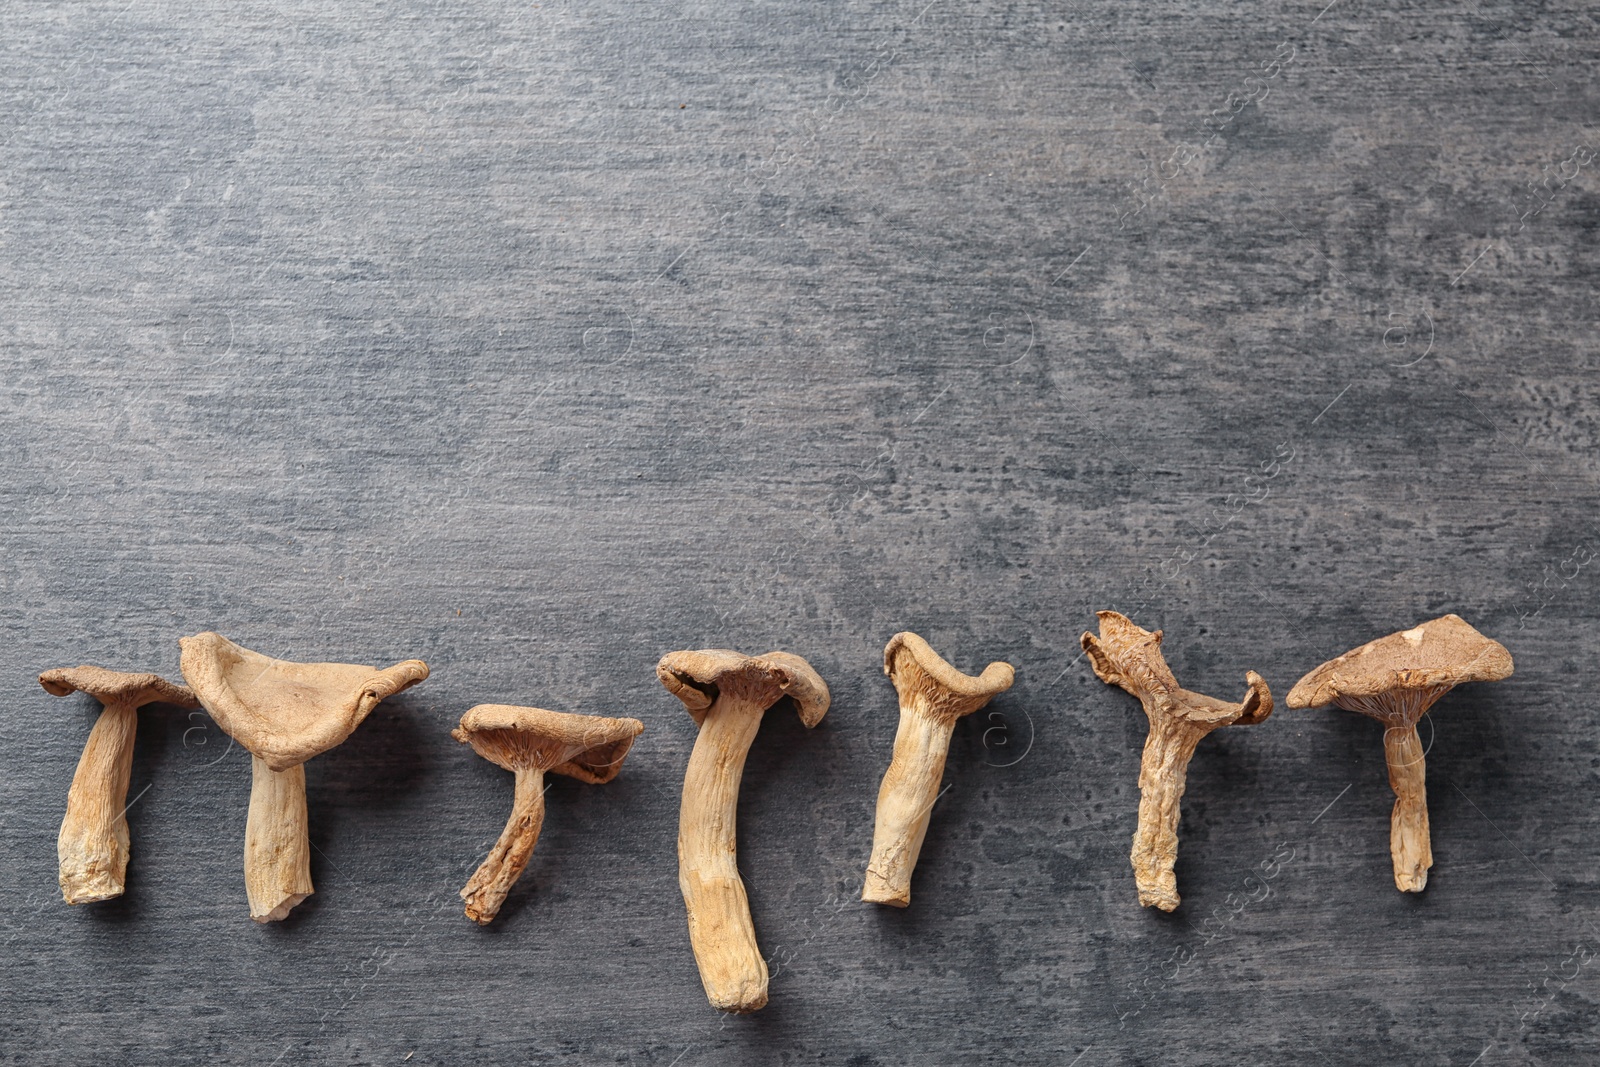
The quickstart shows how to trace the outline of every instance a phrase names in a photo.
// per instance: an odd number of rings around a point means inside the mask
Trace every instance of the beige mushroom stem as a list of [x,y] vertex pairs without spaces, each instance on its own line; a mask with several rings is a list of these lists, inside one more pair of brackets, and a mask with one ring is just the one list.
[[[1188,722],[1177,708],[1170,706],[1148,715],[1150,728],[1142,753],[1139,779],[1140,797],[1137,826],[1130,857],[1135,874],[1140,904],[1172,912],[1180,903],[1175,874],[1181,816],[1181,800],[1186,791],[1187,767],[1199,743],[1217,724]],[[1261,679],[1252,672],[1247,677],[1252,686]]]
[[1425,753],[1415,724],[1452,685],[1430,687],[1394,690],[1379,696],[1342,696],[1335,701],[1338,706],[1364,714],[1384,724],[1384,747],[1389,781],[1396,798],[1391,813],[1391,854],[1395,885],[1401,892],[1421,892],[1426,886],[1433,860],[1426,794]]
[[728,650],[670,652],[657,666],[658,680],[681,700],[700,728],[685,774],[678,843],[680,878],[691,942],[708,1001],[719,1010],[738,1013],[754,1012],[767,1004],[768,970],[757,943],[746,892],[737,868],[736,845],[737,802],[745,760],[766,709],[785,696],[793,697],[803,723],[808,729],[821,720],[829,704],[828,686],[803,658],[779,651],[752,658]]
[[252,786],[247,820],[244,859],[245,882],[251,917],[258,922],[280,921],[315,891],[310,872],[310,849],[304,765],[299,763],[283,771],[274,770],[261,757],[252,755]]
[[69,791],[66,811],[58,837],[59,882],[67,904],[92,903],[114,898],[123,894],[131,839],[125,805],[130,782],[137,721],[137,708],[126,704],[106,704],[89,735]]
[[1015,674],[1009,663],[991,662],[980,677],[967,676],[949,665],[917,634],[902,632],[891,638],[884,651],[884,668],[899,693],[900,718],[891,763],[882,781],[877,802],[873,847],[865,876],[862,901],[905,907],[910,903],[910,883],[938,795],[953,730],[958,719],[981,708],[1011,685]]
[[1424,752],[1416,727],[1412,725],[1390,725],[1384,735],[1385,751],[1389,780],[1396,797],[1391,816],[1391,850],[1396,886],[1402,891],[1421,891],[1426,885],[1428,871],[1433,865],[1426,793]]
[[1482,634],[1457,615],[1448,614],[1366,643],[1319,666],[1302,677],[1286,696],[1290,708],[1308,708],[1329,704],[1372,717],[1385,725],[1384,744],[1389,781],[1397,798],[1391,813],[1391,856],[1395,886],[1404,893],[1424,890],[1433,861],[1426,797],[1425,755],[1415,725],[1444,694],[1463,682],[1501,680],[1513,674],[1514,664],[1506,647]]
[[755,701],[725,698],[717,700],[705,715],[685,773],[678,840],[680,887],[686,906],[690,936],[706,993],[712,1005],[727,1012],[756,1011],[767,1002],[768,970],[757,942],[746,891],[737,867],[736,842],[737,805],[744,763],[766,709]]
[[1141,905],[1172,912],[1180,903],[1175,874],[1179,826],[1188,765],[1200,740],[1221,725],[1256,725],[1270,716],[1274,703],[1265,681],[1254,671],[1247,672],[1248,689],[1240,703],[1230,703],[1179,687],[1161,652],[1162,631],[1146,631],[1117,612],[1098,611],[1101,634],[1083,633],[1081,643],[1097,676],[1139,698],[1150,725],[1141,760],[1139,816],[1130,856]]
[[514,801],[511,814],[495,845],[461,891],[467,917],[480,924],[487,924],[497,915],[507,896],[527,866],[535,849],[545,816],[544,785],[544,769],[537,767],[515,769]]
[[127,805],[139,706],[160,701],[191,708],[199,705],[191,691],[152,674],[131,674],[90,666],[47,670],[38,677],[42,688],[59,697],[81,690],[99,699],[104,707],[85,744],[69,791],[65,815],[58,836],[59,881],[65,901],[72,905],[110,900],[123,894],[130,847]]

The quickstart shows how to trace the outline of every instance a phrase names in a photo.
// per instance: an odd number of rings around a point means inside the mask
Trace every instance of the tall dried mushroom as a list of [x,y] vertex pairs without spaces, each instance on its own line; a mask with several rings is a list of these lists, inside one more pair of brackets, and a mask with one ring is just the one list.
[[182,675],[219,726],[252,753],[253,781],[246,831],[244,867],[251,917],[258,922],[279,921],[314,891],[311,878],[304,762],[344,741],[381,701],[427,678],[429,669],[421,660],[408,660],[385,669],[340,663],[299,663],[269,657],[239,646],[217,633],[207,632],[180,639]]
[[1422,892],[1433,862],[1426,796],[1425,755],[1415,724],[1441,697],[1463,682],[1502,680],[1513,673],[1514,665],[1508,650],[1451,613],[1408,629],[1371,641],[1315,668],[1298,681],[1286,698],[1290,708],[1307,708],[1330,704],[1371,717],[1385,724],[1384,745],[1390,783],[1396,797],[1391,816],[1391,854],[1395,885],[1401,892]]
[[873,845],[862,892],[863,901],[906,907],[910,900],[910,884],[937,797],[954,726],[960,718],[983,707],[996,695],[1010,688],[1014,677],[1013,667],[1003,662],[990,663],[980,676],[969,676],[955,669],[915,633],[903,632],[893,636],[884,649],[884,671],[895,685],[899,698],[900,719],[891,763],[882,781],[877,802]]
[[1240,703],[1230,703],[1180,688],[1161,652],[1162,631],[1148,632],[1115,611],[1099,611],[1100,635],[1084,632],[1080,641],[1098,678],[1138,697],[1150,724],[1141,762],[1139,818],[1131,855],[1141,905],[1173,912],[1180,902],[1175,875],[1181,800],[1186,788],[1186,769],[1200,740],[1220,726],[1259,724],[1272,713],[1272,697],[1265,681],[1254,671],[1247,672],[1248,689]]
[[155,702],[190,708],[199,706],[192,691],[149,673],[127,673],[86,665],[45,671],[38,678],[43,689],[58,697],[81,691],[96,698],[103,707],[86,743],[69,790],[66,813],[58,836],[59,884],[67,904],[93,903],[123,895],[130,843],[126,809],[139,707]]
[[786,696],[793,699],[805,727],[814,727],[826,712],[830,699],[827,685],[802,657],[777,651],[753,658],[730,650],[712,650],[670,652],[659,661],[656,675],[666,689],[680,699],[700,729],[685,774],[679,829],[680,888],[685,901],[691,942],[709,1003],[720,1010],[738,1013],[754,1012],[767,1004],[768,969],[757,944],[746,893],[737,868],[736,843],[737,801],[744,763],[765,711]]

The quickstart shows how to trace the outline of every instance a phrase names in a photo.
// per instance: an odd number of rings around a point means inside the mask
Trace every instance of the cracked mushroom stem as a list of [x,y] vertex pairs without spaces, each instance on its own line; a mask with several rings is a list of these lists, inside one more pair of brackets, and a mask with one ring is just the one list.
[[259,923],[280,921],[315,891],[310,871],[309,821],[303,763],[278,771],[259,756],[252,754],[252,785],[247,816],[244,866],[247,898],[252,919]]
[[1271,692],[1259,673],[1247,671],[1247,692],[1237,705],[1181,688],[1161,654],[1162,631],[1146,631],[1115,611],[1098,612],[1101,634],[1084,633],[1080,641],[1098,678],[1137,696],[1150,724],[1141,758],[1139,814],[1131,855],[1140,904],[1171,912],[1182,902],[1177,890],[1175,871],[1182,798],[1186,789],[1187,767],[1200,740],[1216,728],[1227,725],[1255,725],[1269,717],[1273,707]]
[[211,631],[180,639],[181,667],[186,681],[217,724],[252,754],[252,785],[245,836],[244,873],[251,918],[258,923],[280,921],[315,891],[311,877],[304,762],[344,741],[381,701],[429,677],[428,666],[420,660],[407,660],[387,668],[337,663],[302,663],[261,655]]
[[537,844],[545,814],[544,774],[554,772],[599,785],[614,779],[643,726],[641,721],[555,712],[537,708],[486,704],[469,709],[451,736],[470,745],[482,757],[515,774],[513,809],[495,845],[461,891],[467,917],[484,926],[493,920],[526,867]]
[[1403,892],[1419,892],[1424,890],[1433,861],[1426,794],[1425,755],[1415,723],[1404,725],[1397,724],[1386,727],[1384,735],[1385,756],[1389,781],[1396,800],[1391,812],[1391,857],[1396,887]]
[[1384,745],[1389,781],[1396,798],[1391,814],[1391,858],[1395,885],[1401,892],[1421,892],[1426,886],[1433,861],[1426,795],[1425,753],[1415,725],[1436,701],[1462,682],[1500,680],[1513,674],[1513,664],[1509,651],[1452,613],[1369,642],[1317,667],[1296,684],[1285,699],[1291,708],[1308,708],[1329,704],[1366,715],[1384,724]]
[[69,790],[66,811],[58,836],[58,881],[67,904],[94,903],[123,895],[130,843],[126,809],[139,707],[156,702],[191,708],[199,707],[192,691],[151,674],[129,674],[88,665],[44,671],[38,681],[48,693],[61,697],[80,690],[98,699],[103,708],[86,741]]
[[545,768],[529,765],[514,768],[514,796],[512,810],[504,828],[492,849],[460,892],[466,917],[481,925],[486,925],[494,919],[511,889],[525,869],[537,844],[545,815],[544,776]]
[[891,637],[884,650],[884,673],[890,677],[899,695],[900,716],[891,763],[881,783],[876,810],[873,848],[866,872],[861,900],[904,908],[910,903],[910,884],[938,794],[954,726],[958,719],[985,706],[994,696],[1010,688],[1015,675],[1011,664],[992,661],[978,677],[957,671],[915,633],[902,632]]
[[657,674],[664,687],[680,699],[700,728],[685,774],[679,829],[680,886],[686,907],[690,937],[705,992],[712,1006],[725,1012],[749,1013],[767,1004],[768,970],[757,943],[745,889],[737,868],[736,825],[738,795],[745,760],[766,709],[786,696],[793,698],[805,727],[814,727],[828,709],[829,695],[825,682],[803,658],[779,651],[753,658],[726,649],[671,652],[658,662]]

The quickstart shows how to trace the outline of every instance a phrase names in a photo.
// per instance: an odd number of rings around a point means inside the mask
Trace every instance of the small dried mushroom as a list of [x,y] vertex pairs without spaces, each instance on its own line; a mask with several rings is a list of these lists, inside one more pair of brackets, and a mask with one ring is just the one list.
[[638,720],[561,713],[532,707],[486,704],[468,709],[451,736],[473,748],[480,756],[515,774],[514,808],[498,841],[461,892],[466,916],[481,925],[491,922],[531,858],[541,830],[545,812],[544,774],[551,771],[597,785],[611,781],[620,771],[622,764],[644,725]]
[[1098,611],[1100,636],[1085,632],[1080,641],[1098,678],[1139,698],[1150,724],[1141,762],[1139,817],[1131,855],[1140,904],[1172,912],[1180,902],[1174,870],[1177,850],[1181,800],[1185,790],[1187,767],[1199,741],[1218,726],[1255,725],[1267,719],[1274,705],[1266,682],[1254,671],[1247,672],[1248,689],[1240,703],[1230,703],[1180,688],[1161,652],[1162,631],[1148,632],[1115,611]]
[[252,753],[253,779],[245,842],[245,881],[252,919],[258,922],[279,921],[314,891],[310,875],[304,762],[344,741],[379,702],[427,678],[429,669],[421,660],[408,660],[385,669],[338,663],[299,663],[272,658],[241,647],[216,633],[208,632],[180,639],[182,675],[219,726]]
[[1425,781],[1425,755],[1415,724],[1439,698],[1463,682],[1502,680],[1513,673],[1513,661],[1505,646],[1483,635],[1455,614],[1448,614],[1362,645],[1314,669],[1302,678],[1287,695],[1287,705],[1296,709],[1330,704],[1370,716],[1385,724],[1384,743],[1390,783],[1396,797],[1391,816],[1391,853],[1395,885],[1403,892],[1420,892],[1425,888],[1432,859]]
[[958,719],[985,706],[996,695],[1010,688],[1014,677],[1013,667],[1003,662],[990,663],[979,677],[968,676],[948,664],[918,634],[903,632],[893,636],[884,649],[884,669],[899,693],[900,719],[891,763],[882,781],[877,803],[873,846],[862,895],[864,901],[906,907],[910,900],[910,882],[936,802],[953,729]]
[[767,1004],[768,970],[756,941],[745,889],[737,869],[736,844],[737,799],[745,760],[766,709],[786,696],[793,698],[804,726],[813,728],[825,714],[831,700],[825,682],[803,658],[779,651],[753,658],[727,649],[671,652],[659,661],[656,674],[666,689],[681,700],[700,728],[685,774],[679,832],[680,886],[686,905],[691,942],[709,1002],[721,1011],[751,1013]]
[[44,671],[38,678],[43,689],[58,697],[81,691],[94,697],[104,706],[82,752],[68,795],[67,808],[58,837],[59,884],[67,904],[93,903],[123,895],[130,843],[126,809],[139,707],[154,702],[189,708],[199,707],[193,692],[150,673],[125,673],[87,665]]

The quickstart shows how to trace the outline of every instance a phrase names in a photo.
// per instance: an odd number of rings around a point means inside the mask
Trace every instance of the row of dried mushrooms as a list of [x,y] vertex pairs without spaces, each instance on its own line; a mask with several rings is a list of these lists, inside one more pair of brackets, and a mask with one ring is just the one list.
[[[39,683],[55,696],[84,691],[104,706],[78,763],[58,841],[59,881],[68,904],[108,900],[123,893],[129,845],[126,805],[138,708],[153,702],[206,709],[221,728],[252,753],[253,779],[245,841],[245,880],[251,915],[258,922],[281,920],[311,892],[304,763],[345,740],[380,701],[428,678],[427,664],[411,659],[387,668],[331,663],[296,663],[254,653],[213,632],[180,639],[183,687],[151,674],[128,674],[91,666],[44,671]],[[680,877],[691,941],[708,999],[719,1010],[751,1013],[767,1003],[768,972],[755,935],[736,856],[737,799],[744,763],[765,711],[787,696],[807,728],[817,725],[829,707],[829,687],[805,659],[782,651],[749,657],[726,649],[670,652],[655,669],[663,686],[682,701],[700,730],[685,773],[678,841]],[[1305,675],[1287,696],[1290,707],[1338,706],[1382,721],[1390,781],[1397,798],[1390,822],[1395,885],[1404,892],[1421,891],[1432,863],[1418,718],[1457,683],[1503,679],[1513,672],[1509,652],[1453,614],[1354,648]],[[1233,704],[1180,688],[1161,652],[1162,631],[1146,631],[1116,612],[1102,611],[1099,634],[1083,633],[1082,645],[1097,676],[1139,698],[1150,724],[1139,776],[1141,798],[1131,858],[1141,905],[1172,911],[1179,903],[1174,868],[1186,768],[1201,738],[1219,726],[1260,724],[1274,709],[1267,682],[1250,670],[1244,699]],[[900,720],[891,763],[882,781],[862,900],[905,908],[910,902],[910,882],[936,801],[954,725],[1012,685],[1013,667],[996,661],[975,677],[954,669],[920,637],[907,631],[889,639],[883,665],[899,695]],[[615,777],[644,724],[638,721],[486,703],[467,710],[452,735],[515,776],[512,812],[501,836],[461,893],[467,918],[490,923],[531,858],[544,818],[544,774],[557,773],[600,785]]]

